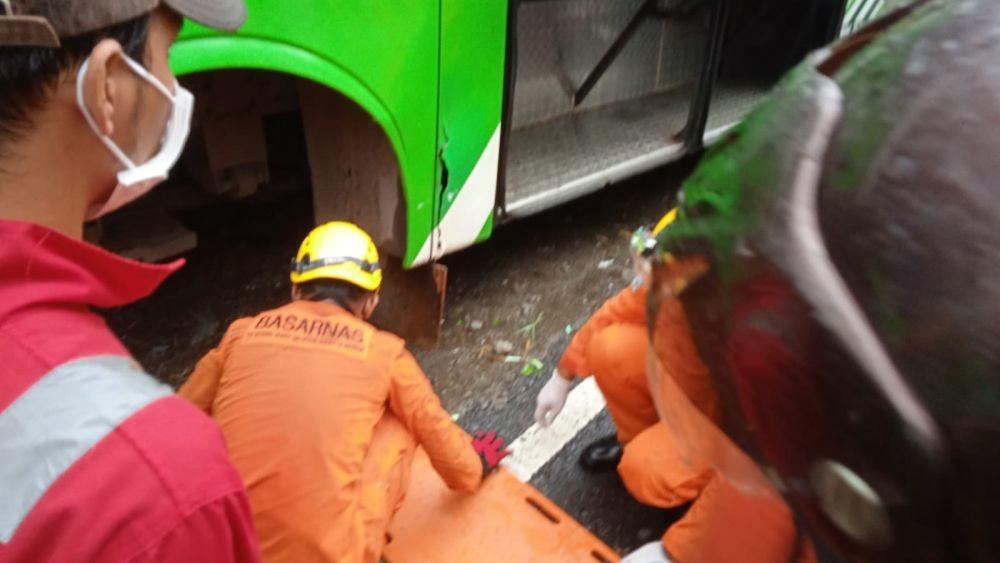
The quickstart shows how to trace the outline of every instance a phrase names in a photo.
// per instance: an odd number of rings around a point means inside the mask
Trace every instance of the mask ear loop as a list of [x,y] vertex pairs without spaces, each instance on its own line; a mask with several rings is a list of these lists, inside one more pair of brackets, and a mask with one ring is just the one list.
[[[76,100],[87,123],[105,146],[127,169],[131,170],[137,168],[133,161],[107,136],[102,133],[86,105],[83,94],[83,79],[89,67],[89,57],[81,66],[77,74]],[[153,75],[144,67],[136,62],[126,55],[122,54],[122,59],[130,69],[150,84],[170,101],[176,103],[175,96]],[[9,7],[9,0],[0,0],[4,4]]]
[[89,67],[89,57],[81,66],[77,76],[76,95],[76,101],[87,123],[105,146],[126,168],[130,170],[136,168],[135,164],[131,160],[107,135],[103,134],[97,124],[86,105],[83,94],[83,79]]
[[123,60],[134,72],[153,86],[170,101],[175,101],[175,94],[169,91],[163,83],[144,67],[126,55],[122,55]]

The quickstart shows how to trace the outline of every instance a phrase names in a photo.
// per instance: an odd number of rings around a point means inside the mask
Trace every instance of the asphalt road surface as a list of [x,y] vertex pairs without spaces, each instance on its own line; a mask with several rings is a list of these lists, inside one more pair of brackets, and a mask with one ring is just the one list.
[[[443,260],[449,268],[448,302],[440,347],[434,350],[414,350],[447,408],[467,430],[493,429],[511,440],[531,428],[535,395],[549,376],[571,335],[606,298],[624,287],[631,275],[627,244],[630,233],[641,224],[652,224],[669,208],[680,182],[693,165],[688,161],[655,171],[533,218],[501,226],[490,241]],[[188,254],[186,267],[150,298],[138,304],[108,312],[109,323],[148,370],[175,385],[184,379],[199,357],[216,344],[230,321],[287,302],[289,291],[287,264],[312,224],[308,193],[262,204],[232,203],[190,213],[182,220],[199,234],[200,247]],[[624,553],[658,537],[681,513],[639,505],[624,490],[616,474],[589,475],[577,466],[577,456],[590,441],[614,432],[608,414],[603,410],[569,430],[565,445],[556,451],[538,452],[529,482],[616,550]],[[540,369],[524,368],[536,359]],[[506,353],[504,342],[514,349]]]

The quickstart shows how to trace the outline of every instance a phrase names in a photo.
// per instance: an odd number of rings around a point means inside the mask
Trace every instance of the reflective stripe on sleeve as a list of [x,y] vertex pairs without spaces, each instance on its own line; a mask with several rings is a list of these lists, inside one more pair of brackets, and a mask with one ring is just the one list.
[[35,383],[0,414],[0,542],[8,542],[20,524],[57,479],[122,422],[155,400],[172,394],[171,389],[148,375],[130,358],[118,356],[93,356],[66,363],[54,369]]

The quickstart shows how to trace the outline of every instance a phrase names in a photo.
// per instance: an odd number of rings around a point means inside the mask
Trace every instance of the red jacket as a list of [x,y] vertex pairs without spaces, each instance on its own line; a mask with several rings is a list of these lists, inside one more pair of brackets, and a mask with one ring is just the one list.
[[0,562],[87,561],[258,561],[259,555],[247,499],[240,479],[229,462],[219,430],[206,416],[144,373],[91,307],[114,307],[148,296],[180,264],[153,266],[130,261],[36,225],[0,220],[0,461]]

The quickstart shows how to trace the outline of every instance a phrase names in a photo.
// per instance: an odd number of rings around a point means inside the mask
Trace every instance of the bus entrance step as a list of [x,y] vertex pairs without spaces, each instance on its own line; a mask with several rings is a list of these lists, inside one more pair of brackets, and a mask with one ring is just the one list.
[[480,490],[471,496],[449,491],[432,467],[422,448],[417,453],[412,469],[411,481],[404,504],[393,520],[389,530],[390,539],[382,558],[388,563],[506,563],[526,561],[544,561],[548,563],[611,563],[619,561],[619,555],[531,486],[520,481],[503,468],[486,478]]
[[692,89],[680,87],[667,91],[567,115],[545,122],[512,131],[509,143],[509,157],[506,174],[505,208],[508,215],[515,218],[530,215],[598,190],[608,185],[674,160],[683,155],[682,131],[687,121]]
[[720,81],[715,86],[712,97],[705,132],[705,141],[707,145],[713,142],[724,132],[744,119],[757,103],[767,96],[769,89],[767,85],[741,83]]
[[[511,218],[525,217],[601,189],[611,184],[684,157],[684,129],[688,120],[693,87],[681,86],[673,89],[562,116],[552,120],[515,129],[511,132],[506,173],[505,212]],[[706,143],[714,142],[729,128],[743,118],[768,89],[763,86],[720,82],[713,93],[705,134]]]

